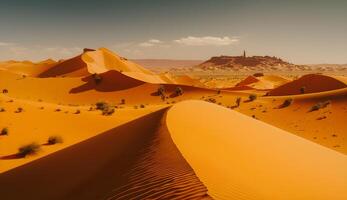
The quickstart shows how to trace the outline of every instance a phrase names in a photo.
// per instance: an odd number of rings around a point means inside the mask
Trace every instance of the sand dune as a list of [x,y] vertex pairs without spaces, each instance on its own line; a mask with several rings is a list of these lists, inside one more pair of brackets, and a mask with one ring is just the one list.
[[[327,199],[347,199],[347,175],[347,157],[341,154],[266,124],[243,115],[212,104],[196,101],[187,101],[176,105],[168,111],[166,122],[174,142],[184,157],[207,188],[212,198],[219,199]],[[200,113],[210,113],[201,118]]]
[[270,75],[266,75],[259,77],[249,76],[242,80],[237,84],[236,83],[236,88],[243,87],[249,87],[255,89],[264,90],[269,89],[273,89],[288,82],[289,82],[289,80],[280,76]]
[[346,82],[347,84],[346,78],[340,77],[329,76],[317,74],[308,74],[310,75],[305,75],[298,79],[291,82],[278,87],[269,92],[269,95],[276,96],[290,95],[294,95],[301,94],[301,88],[304,88],[304,93],[313,93],[322,92],[326,91],[339,89],[347,87]]
[[45,71],[39,74],[38,77],[43,78],[60,76],[73,77],[77,77],[89,75],[86,69],[86,65],[83,61],[80,54],[77,56],[70,59],[59,62],[52,67]]
[[8,71],[16,74],[30,76],[36,76],[45,71],[56,65],[56,63],[54,60],[48,59],[43,61],[35,63],[28,61],[14,61],[0,62],[0,69]]
[[208,199],[207,190],[195,175],[191,168],[178,151],[167,132],[158,129],[164,110],[161,110],[100,134],[88,140],[4,173],[0,174],[0,190],[2,199],[198,199]]

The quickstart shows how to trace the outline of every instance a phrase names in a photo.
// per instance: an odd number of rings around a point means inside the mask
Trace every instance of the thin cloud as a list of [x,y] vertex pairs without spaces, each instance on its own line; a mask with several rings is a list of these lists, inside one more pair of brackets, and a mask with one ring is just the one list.
[[186,37],[175,40],[173,41],[175,42],[182,45],[191,46],[225,46],[230,45],[239,41],[239,39],[235,38],[230,38],[226,36],[224,37],[217,37],[209,36],[199,37],[190,36]]
[[163,43],[163,42],[157,39],[150,39],[150,40],[143,42],[138,45],[141,47],[152,47]]
[[14,46],[15,44],[15,43],[1,42],[0,41],[0,46]]

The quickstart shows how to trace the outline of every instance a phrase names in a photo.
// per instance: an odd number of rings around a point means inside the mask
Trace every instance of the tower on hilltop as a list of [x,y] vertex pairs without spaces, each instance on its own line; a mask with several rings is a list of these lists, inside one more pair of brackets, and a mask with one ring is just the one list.
[[244,59],[246,57],[246,53],[244,49],[243,54]]

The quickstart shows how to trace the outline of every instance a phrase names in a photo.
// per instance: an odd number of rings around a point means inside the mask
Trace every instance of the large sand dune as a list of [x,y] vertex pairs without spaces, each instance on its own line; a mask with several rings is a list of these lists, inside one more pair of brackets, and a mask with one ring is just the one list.
[[[187,101],[176,105],[168,111],[166,122],[174,142],[187,161],[192,167],[200,179],[206,186],[210,195],[216,199],[301,199],[331,199],[347,199],[347,157],[341,154],[266,124],[225,108],[199,101]],[[202,117],[200,113],[209,113]]]
[[327,76],[318,74],[310,74],[301,77],[298,79],[278,87],[269,92],[269,95],[276,96],[290,95],[294,95],[301,94],[301,88],[304,88],[304,93],[313,93],[322,92],[326,91],[339,89],[347,87],[346,82],[347,84],[346,78],[340,77]]
[[[344,155],[228,109],[201,101],[190,100],[176,104],[167,111],[163,109],[118,127],[109,130],[87,140],[42,158],[0,174],[0,191],[3,199],[159,199],[206,199],[211,197],[215,199],[309,199],[340,200],[347,198],[347,170],[347,157]],[[209,113],[202,117],[200,113]]]
[[159,125],[165,110],[161,110],[100,134],[88,140],[4,173],[0,175],[0,190],[2,199],[125,199],[197,199],[208,198],[206,188],[199,180],[191,168],[181,155],[173,143],[167,131],[162,131]]

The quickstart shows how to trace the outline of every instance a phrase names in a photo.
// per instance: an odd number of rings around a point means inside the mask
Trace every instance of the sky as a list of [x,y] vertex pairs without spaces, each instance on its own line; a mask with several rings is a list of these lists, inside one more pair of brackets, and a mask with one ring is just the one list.
[[212,56],[227,55],[241,55],[244,49],[248,55],[262,55],[277,56],[295,64],[337,63],[342,64],[347,63],[347,0],[341,0],[234,0],[84,0],[0,0],[0,60],[32,60],[37,61],[49,58],[57,59],[64,59],[80,54],[83,48],[93,48],[106,47],[127,58],[193,59],[207,59]]

